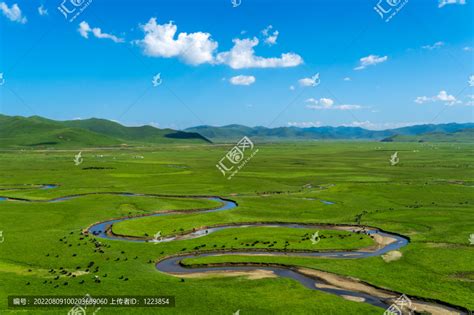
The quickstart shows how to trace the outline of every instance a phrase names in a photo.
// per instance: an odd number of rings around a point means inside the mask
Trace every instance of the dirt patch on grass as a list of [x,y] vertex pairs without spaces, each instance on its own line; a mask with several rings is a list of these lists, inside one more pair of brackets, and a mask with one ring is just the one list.
[[360,297],[351,296],[347,295],[342,295],[343,298],[350,301],[359,302],[364,302],[365,300],[364,298]]
[[399,260],[403,255],[402,254],[400,251],[391,251],[381,256],[384,261],[388,263],[390,262]]
[[364,293],[381,298],[387,299],[395,296],[388,291],[381,290],[365,284],[358,281],[358,279],[351,278],[345,277],[330,273],[306,268],[298,268],[298,271],[302,274],[318,278],[323,280],[330,285],[335,287]]
[[376,243],[381,247],[384,247],[393,243],[397,241],[397,239],[393,237],[381,235],[379,234],[373,234],[373,238]]
[[184,278],[203,278],[224,277],[238,277],[242,276],[247,278],[251,280],[255,280],[267,278],[273,278],[277,277],[272,271],[268,270],[256,269],[257,270],[241,271],[222,271],[202,272],[189,274],[175,273],[171,274],[177,277]]

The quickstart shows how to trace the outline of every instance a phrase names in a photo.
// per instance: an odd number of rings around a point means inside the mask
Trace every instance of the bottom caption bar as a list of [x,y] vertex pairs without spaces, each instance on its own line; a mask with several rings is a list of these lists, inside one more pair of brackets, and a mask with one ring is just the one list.
[[175,307],[175,296],[89,296],[8,296],[8,306],[11,308],[46,307]]

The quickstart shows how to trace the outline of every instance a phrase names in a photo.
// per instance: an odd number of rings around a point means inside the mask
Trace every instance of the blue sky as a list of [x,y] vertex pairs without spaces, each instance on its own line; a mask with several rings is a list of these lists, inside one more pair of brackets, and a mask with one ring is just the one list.
[[[473,88],[469,83],[470,76],[474,74],[473,0],[411,0],[407,2],[395,0],[312,0],[241,0],[240,5],[233,7],[231,0],[175,1],[33,0],[0,0],[0,68],[4,81],[0,81],[0,113],[8,115],[38,115],[60,120],[97,117],[115,120],[127,125],[151,124],[155,126],[181,129],[202,124],[223,125],[235,123],[253,126],[295,126],[344,125],[378,129],[423,123],[470,122],[474,120]],[[153,87],[152,78],[160,72],[161,85]],[[382,18],[373,8],[378,4],[386,12]],[[62,3],[65,10],[70,12],[66,18],[58,9]],[[393,13],[392,19],[385,21]]]

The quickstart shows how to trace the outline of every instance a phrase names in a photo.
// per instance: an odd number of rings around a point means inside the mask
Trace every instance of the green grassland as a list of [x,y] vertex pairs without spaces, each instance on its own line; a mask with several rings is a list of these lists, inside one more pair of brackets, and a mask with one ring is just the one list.
[[[347,249],[357,249],[369,246],[375,244],[368,236],[342,231],[307,229],[277,228],[273,227],[253,227],[251,228],[236,228],[218,231],[207,236],[204,244],[205,246],[199,250],[212,250],[224,248],[229,249],[243,248],[250,249],[310,250]],[[148,217],[141,220],[133,220],[141,222],[126,221],[118,224],[113,228],[114,234],[143,237],[146,235],[154,235],[157,230],[155,226],[159,226],[158,222],[152,222],[146,219],[156,219]],[[317,231],[321,239],[318,243],[313,245],[310,239],[311,235]],[[172,233],[166,233],[161,230],[163,236],[169,234],[173,235],[182,231],[175,229],[171,231],[173,224],[166,230]],[[209,248],[207,244],[212,244]]]
[[[224,262],[270,262],[309,267],[355,277],[372,284],[411,295],[436,299],[474,310],[474,246],[469,245],[469,235],[474,233],[474,146],[470,144],[335,142],[307,142],[303,143],[257,144],[260,152],[231,180],[227,180],[214,166],[230,147],[222,145],[170,145],[135,149],[83,150],[84,163],[76,167],[72,161],[77,151],[0,151],[0,189],[24,187],[31,189],[0,190],[0,196],[45,200],[62,196],[95,192],[126,192],[173,195],[216,195],[237,200],[239,207],[228,211],[169,215],[165,217],[146,217],[117,224],[113,231],[141,236],[161,231],[165,235],[200,227],[237,222],[281,222],[363,224],[408,236],[411,243],[400,250],[403,256],[398,260],[386,263],[381,257],[346,260],[322,258],[224,256],[189,259],[185,263]],[[241,314],[383,314],[383,309],[366,304],[349,301],[327,293],[309,290],[294,280],[279,278],[252,280],[242,277],[217,277],[182,279],[157,272],[153,263],[159,258],[200,248],[249,248],[248,243],[277,241],[275,248],[282,248],[287,241],[291,249],[345,249],[365,247],[371,244],[371,239],[340,231],[320,230],[320,235],[335,236],[322,239],[316,246],[302,238],[314,230],[256,227],[221,231],[197,239],[155,244],[100,240],[102,253],[97,250],[93,236],[83,237],[81,230],[96,222],[129,215],[139,215],[164,210],[211,208],[218,206],[216,202],[200,199],[160,197],[131,197],[112,195],[90,195],[79,198],[53,203],[38,202],[0,201],[0,229],[5,239],[0,245],[0,314],[26,314],[21,310],[8,309],[6,296],[15,294],[48,295],[172,295],[176,297],[176,307],[158,309],[120,309],[120,314],[231,314],[239,309]],[[67,314],[68,308],[34,309],[30,314]],[[57,189],[42,190],[20,184],[59,184]],[[388,159],[397,150],[401,162],[396,166],[390,166]],[[117,314],[118,309],[102,308],[98,314]],[[94,275],[100,276],[100,284],[94,281]],[[321,200],[333,201],[332,205],[323,204]]]

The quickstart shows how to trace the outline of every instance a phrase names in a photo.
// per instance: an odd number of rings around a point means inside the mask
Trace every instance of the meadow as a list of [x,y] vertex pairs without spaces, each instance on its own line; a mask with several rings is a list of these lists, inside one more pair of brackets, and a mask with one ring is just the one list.
[[[4,239],[0,246],[0,314],[67,314],[68,308],[39,308],[29,311],[7,308],[7,295],[159,295],[176,296],[175,308],[121,308],[119,314],[231,314],[239,310],[241,314],[383,314],[383,308],[344,299],[336,295],[310,290],[294,280],[278,277],[259,279],[213,276],[182,279],[157,271],[154,264],[161,258],[179,253],[217,248],[235,249],[266,248],[269,242],[275,242],[273,249],[315,250],[364,248],[374,243],[369,237],[342,231],[320,230],[320,235],[326,236],[315,246],[307,238],[314,230],[255,227],[221,231],[197,239],[155,244],[100,240],[104,252],[97,252],[93,234],[85,238],[82,231],[94,223],[124,216],[135,216],[166,210],[187,210],[218,207],[217,201],[192,198],[192,196],[218,196],[236,201],[239,207],[228,211],[205,213],[184,213],[162,217],[144,217],[113,225],[113,233],[137,236],[152,235],[159,231],[167,235],[213,225],[243,222],[285,222],[366,225],[408,237],[411,243],[400,249],[402,257],[388,262],[381,257],[358,259],[340,259],[274,256],[246,256],[226,255],[187,259],[183,263],[188,264],[252,262],[301,266],[356,278],[373,285],[420,298],[437,300],[467,309],[474,309],[474,248],[468,239],[474,231],[474,144],[444,143],[313,142],[257,144],[259,153],[230,181],[214,166],[232,145],[166,145],[144,148],[82,149],[83,164],[76,166],[73,161],[77,150],[0,150],[0,196],[36,200],[40,202],[0,200],[0,226]],[[92,195],[56,202],[44,202],[58,197],[97,192],[123,192],[164,195],[153,199],[145,196]],[[388,159],[397,150],[400,164],[391,167]],[[102,308],[97,314],[117,314],[117,308]],[[42,184],[59,185],[53,189],[40,189]]]

